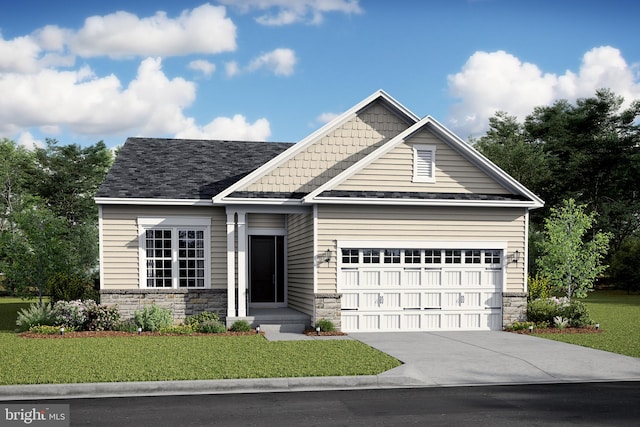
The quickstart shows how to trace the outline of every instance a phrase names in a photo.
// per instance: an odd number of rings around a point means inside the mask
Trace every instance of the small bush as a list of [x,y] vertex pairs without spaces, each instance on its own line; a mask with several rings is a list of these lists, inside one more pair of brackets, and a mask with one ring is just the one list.
[[156,332],[163,328],[170,327],[173,323],[172,312],[171,310],[159,307],[155,305],[145,306],[144,309],[134,311],[134,320],[138,326],[142,327],[143,331],[147,331]]
[[512,324],[505,328],[506,330],[510,331],[529,330],[530,325],[531,326],[535,326],[533,322],[521,322],[517,321],[512,323]]
[[576,300],[572,300],[568,306],[563,307],[562,312],[562,316],[567,319],[569,326],[579,328],[589,326],[594,323],[591,319],[588,311],[585,305],[580,301]]
[[[60,326],[46,325],[36,325],[29,328],[29,332],[37,334],[51,335],[55,335],[60,334]],[[65,328],[65,332],[71,332],[75,331],[75,328]]]
[[173,325],[165,327],[159,329],[159,333],[164,334],[170,334],[189,335],[195,332],[194,326],[189,325]]
[[251,326],[250,325],[247,321],[243,320],[236,320],[232,325],[230,329],[231,331],[238,332],[247,332],[251,330]]
[[89,300],[90,302],[86,302],[86,309],[87,319],[85,325],[85,329],[92,331],[104,331],[115,330],[120,321],[121,316],[117,306],[109,306],[101,304],[97,304],[93,301]]
[[[73,328],[82,330],[87,320],[87,307],[84,301],[78,300],[71,301],[59,300],[53,304],[53,311],[55,319],[55,325],[64,326],[68,328]],[[90,302],[95,304],[93,301]]]
[[17,331],[22,332],[29,330],[33,326],[40,325],[51,326],[55,325],[55,319],[54,314],[49,304],[41,304],[38,303],[29,305],[29,308],[22,309],[18,312],[16,321]]
[[136,333],[138,328],[138,325],[134,319],[125,319],[127,320],[122,320],[117,323],[114,329],[114,330],[119,331],[125,332]]
[[201,333],[223,333],[227,332],[227,328],[222,322],[215,320],[210,320],[199,323],[197,327],[197,331]]
[[551,285],[549,279],[536,274],[534,277],[528,275],[528,301],[533,301],[539,299],[545,299],[551,297]]
[[190,325],[198,325],[198,324],[210,321],[220,321],[218,313],[214,312],[202,312],[196,315],[188,316],[185,320],[185,324]]
[[569,320],[561,316],[557,316],[555,317],[554,318],[554,325],[559,329],[563,329],[567,327],[569,323]]
[[331,321],[327,319],[321,319],[316,323],[316,327],[320,327],[320,331],[325,332],[331,332],[335,331],[335,327],[332,321]]
[[537,324],[541,322],[546,322],[550,325],[553,321],[554,317],[561,315],[560,308],[558,304],[552,299],[546,298],[544,299],[539,299],[529,302],[527,306],[527,317],[528,321],[533,322]]

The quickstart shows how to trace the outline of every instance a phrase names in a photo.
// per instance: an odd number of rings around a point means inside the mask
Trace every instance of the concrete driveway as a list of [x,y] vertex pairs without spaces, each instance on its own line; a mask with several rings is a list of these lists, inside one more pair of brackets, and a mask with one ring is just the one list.
[[379,375],[380,383],[398,384],[399,380],[409,386],[442,386],[578,382],[640,380],[640,359],[530,336],[504,332],[418,332],[396,333],[353,333],[349,336],[404,361],[404,365]]

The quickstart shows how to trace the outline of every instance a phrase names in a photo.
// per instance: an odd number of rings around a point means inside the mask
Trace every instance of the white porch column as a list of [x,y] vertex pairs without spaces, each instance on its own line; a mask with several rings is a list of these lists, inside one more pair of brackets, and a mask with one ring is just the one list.
[[247,259],[248,255],[247,250],[247,243],[248,239],[247,234],[246,213],[242,212],[238,212],[237,222],[238,228],[238,274],[238,317],[245,317],[247,314]]
[[233,211],[227,210],[227,223],[226,221],[227,229],[227,317],[237,317],[235,300],[236,298],[235,287],[235,212]]

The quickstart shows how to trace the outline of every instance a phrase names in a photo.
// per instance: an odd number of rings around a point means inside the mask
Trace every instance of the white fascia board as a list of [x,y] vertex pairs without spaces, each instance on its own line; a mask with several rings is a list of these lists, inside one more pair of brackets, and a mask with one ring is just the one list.
[[382,98],[396,109],[407,116],[410,121],[417,121],[420,119],[416,115],[409,110],[382,90],[378,90],[371,95],[323,126],[294,145],[255,170],[223,191],[216,195],[213,199],[215,204],[219,202],[230,194],[250,184],[259,177],[271,171],[323,137],[349,120],[356,116],[359,111],[379,98]]
[[212,203],[210,199],[162,199],[140,198],[115,198],[97,197],[94,199],[96,204],[101,205],[139,205],[162,206],[212,206]]
[[421,199],[394,199],[372,198],[357,198],[335,197],[319,197],[309,201],[309,203],[322,204],[376,205],[417,206],[431,206],[454,207],[504,207],[531,208],[539,207],[533,202],[529,201],[469,200]]
[[453,145],[457,147],[466,155],[477,162],[480,167],[491,176],[492,176],[503,185],[510,188],[531,199],[534,203],[534,208],[544,207],[544,201],[531,191],[507,173],[486,157],[481,154],[473,147],[464,141],[444,126],[431,116],[426,116],[434,129],[438,133],[444,138],[448,139]]
[[222,200],[216,200],[214,197],[213,204],[218,205],[274,205],[278,206],[283,205],[298,206],[302,205],[301,199],[289,199],[255,198],[226,198]]
[[318,195],[340,184],[396,147],[400,142],[404,141],[427,124],[429,117],[421,120],[393,138],[380,147],[333,178],[315,190],[306,195],[303,200],[306,202],[313,202]]

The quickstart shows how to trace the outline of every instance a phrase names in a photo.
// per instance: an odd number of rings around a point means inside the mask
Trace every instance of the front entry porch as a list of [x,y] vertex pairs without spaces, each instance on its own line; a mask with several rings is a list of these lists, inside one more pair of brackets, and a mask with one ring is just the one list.
[[258,308],[250,307],[248,315],[243,317],[227,317],[226,322],[229,328],[236,320],[246,320],[254,328],[259,326],[264,331],[271,330],[277,332],[283,332],[302,333],[305,329],[311,325],[311,317],[303,313],[288,307],[266,308]]

